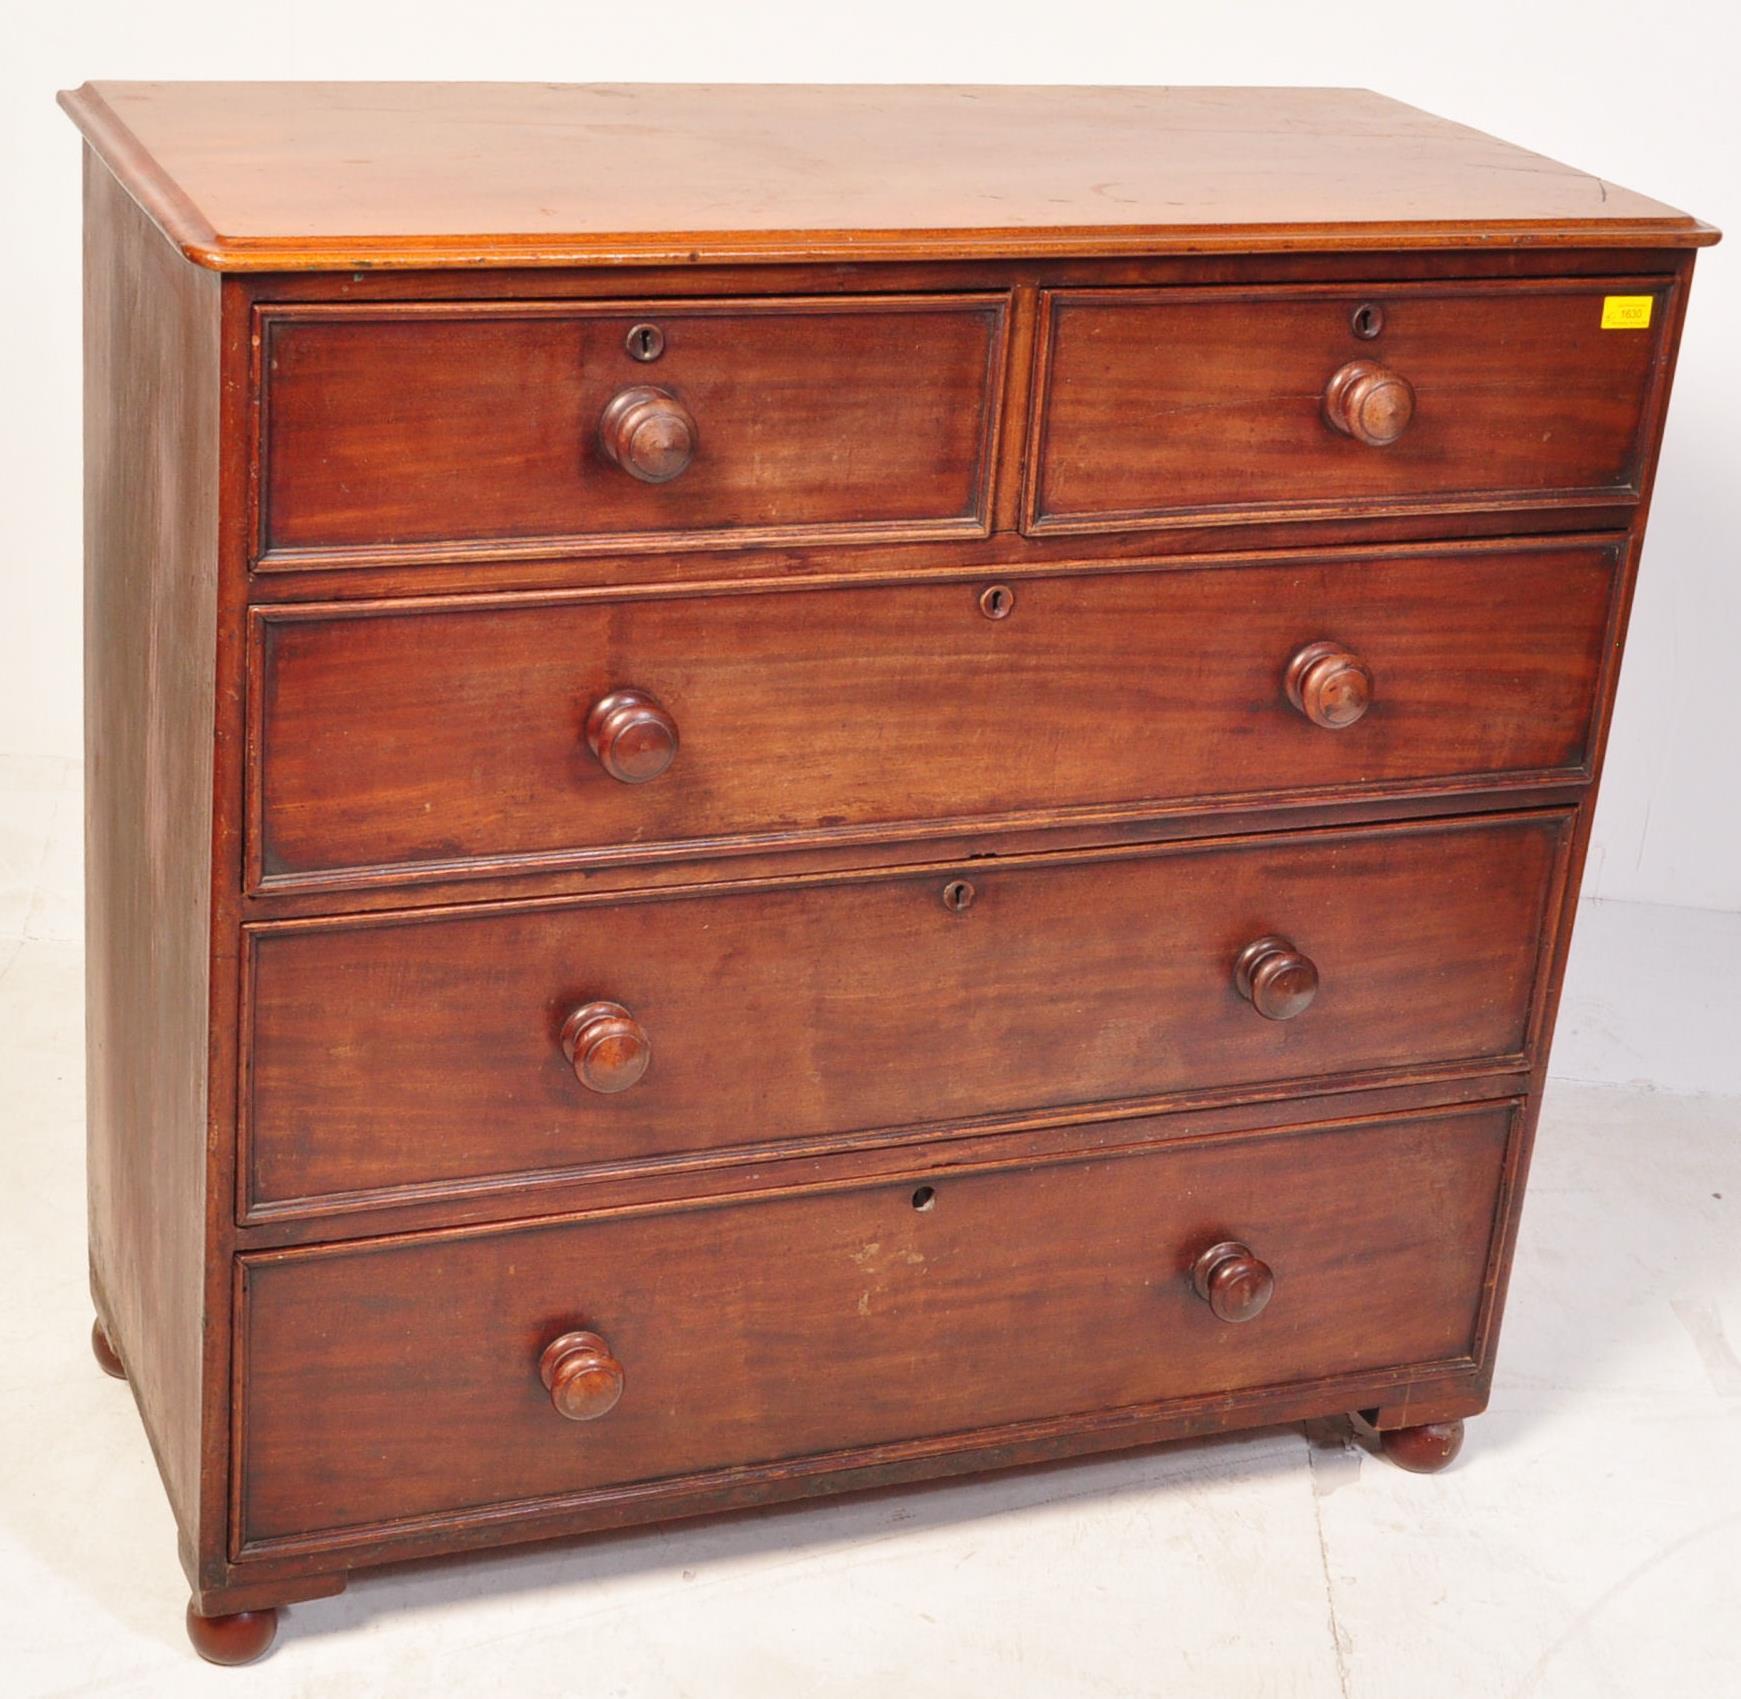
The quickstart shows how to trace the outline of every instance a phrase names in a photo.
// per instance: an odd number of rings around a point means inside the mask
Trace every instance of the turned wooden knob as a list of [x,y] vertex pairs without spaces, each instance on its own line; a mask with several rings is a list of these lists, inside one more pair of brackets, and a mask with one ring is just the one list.
[[635,688],[622,688],[599,699],[588,712],[584,733],[590,750],[610,777],[627,784],[643,784],[661,775],[671,764],[679,748],[677,722],[655,698]]
[[653,386],[634,386],[621,391],[608,402],[599,421],[599,444],[605,456],[638,480],[661,484],[677,477],[691,464],[698,445],[698,427],[687,407],[671,393]]
[[1239,993],[1265,1018],[1277,1021],[1291,1020],[1311,1005],[1320,986],[1317,966],[1285,937],[1268,935],[1251,942],[1241,951],[1235,961],[1234,980]]
[[616,1406],[624,1389],[624,1371],[604,1339],[594,1332],[580,1330],[562,1334],[544,1347],[539,1360],[540,1375],[558,1413],[571,1421],[589,1421],[603,1416]]
[[638,1082],[648,1069],[652,1052],[647,1032],[620,1003],[602,1000],[586,1004],[569,1015],[562,1028],[561,1045],[581,1084],[604,1095],[624,1091]]
[[1193,1287],[1220,1320],[1236,1324],[1253,1320],[1267,1307],[1274,1290],[1274,1273],[1245,1243],[1225,1240],[1200,1254],[1193,1267]]
[[1294,707],[1312,723],[1333,731],[1353,724],[1365,714],[1372,700],[1373,673],[1355,654],[1331,640],[1320,640],[1302,646],[1289,660],[1284,677],[1286,692]]
[[1370,446],[1381,447],[1395,442],[1409,426],[1415,409],[1415,393],[1408,381],[1399,374],[1371,360],[1354,360],[1338,369],[1327,383],[1323,403],[1324,418],[1336,430]]

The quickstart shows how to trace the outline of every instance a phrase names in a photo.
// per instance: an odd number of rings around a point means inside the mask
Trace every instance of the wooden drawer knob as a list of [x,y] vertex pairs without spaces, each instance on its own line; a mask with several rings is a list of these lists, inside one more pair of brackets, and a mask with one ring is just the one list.
[[1353,653],[1332,640],[1320,640],[1302,646],[1289,660],[1284,677],[1286,692],[1294,707],[1313,724],[1336,731],[1361,719],[1371,703],[1374,681],[1370,669]]
[[679,748],[677,722],[657,700],[641,690],[626,688],[611,692],[594,703],[587,716],[584,733],[589,748],[607,774],[625,784],[642,784],[659,777],[671,764]]
[[624,1388],[624,1371],[604,1339],[596,1333],[582,1330],[564,1333],[545,1346],[539,1360],[540,1375],[558,1413],[571,1421],[590,1421],[605,1415],[618,1404]]
[[638,480],[661,484],[676,478],[691,464],[698,445],[698,426],[688,409],[673,394],[653,386],[635,386],[622,390],[608,402],[600,418],[599,444],[606,457]]
[[1265,1019],[1280,1021],[1292,1019],[1311,1005],[1319,988],[1319,975],[1315,964],[1285,937],[1266,935],[1245,946],[1235,960],[1234,978],[1237,989]]
[[602,1000],[583,1005],[568,1016],[561,1033],[561,1045],[580,1082],[589,1089],[605,1095],[623,1091],[637,1083],[647,1071],[652,1053],[648,1033],[620,1003]]
[[1270,1267],[1254,1255],[1250,1247],[1238,1241],[1226,1241],[1211,1247],[1198,1257],[1193,1268],[1194,1288],[1221,1321],[1237,1324],[1255,1319],[1265,1308],[1274,1292],[1274,1276]]
[[1324,392],[1323,410],[1326,421],[1336,430],[1372,447],[1384,447],[1399,439],[1411,422],[1415,406],[1415,391],[1405,378],[1372,360],[1354,360],[1334,372]]

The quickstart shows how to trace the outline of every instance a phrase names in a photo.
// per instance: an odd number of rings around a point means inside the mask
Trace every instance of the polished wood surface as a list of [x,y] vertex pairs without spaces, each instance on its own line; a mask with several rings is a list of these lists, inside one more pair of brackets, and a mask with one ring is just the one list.
[[126,1371],[120,1357],[100,1320],[93,1320],[91,1332],[91,1342],[93,1353],[101,1370],[112,1378],[126,1380]]
[[[599,444],[606,457],[633,477],[648,483],[665,483],[683,473],[694,459],[698,444],[698,425],[683,402],[666,390],[638,385],[623,389],[611,398],[600,417]],[[638,332],[652,348],[650,327],[640,326],[630,331],[632,339]]]
[[1275,1293],[1275,1272],[1252,1252],[1250,1247],[1239,1241],[1222,1241],[1197,1256],[1192,1272],[1194,1289],[1221,1321],[1233,1324],[1249,1322],[1261,1315]]
[[[1029,484],[1027,526],[1042,533],[1175,524],[1205,516],[1247,519],[1440,503],[1454,506],[1560,504],[1638,494],[1646,404],[1660,363],[1666,289],[1660,282],[1531,282],[1317,288],[1061,291],[1049,298]],[[1614,294],[1645,296],[1654,303],[1648,329],[1603,329],[1603,302]],[[1383,305],[1383,328],[1375,338],[1362,337],[1354,316],[1371,302]]]
[[1444,1467],[1488,1398],[1529,1156],[1694,255],[1716,232],[1623,190],[1369,95],[1345,91],[606,88],[107,84],[65,97],[85,133],[91,1267],[98,1363],[128,1377],[170,1493],[197,1651],[233,1660],[265,1649],[281,1606],[334,1595],[356,1568],[1354,1410],[1405,1468]]
[[85,725],[86,1151],[90,1279],[103,1334],[126,1372],[180,1526],[199,1527],[206,1466],[207,1353],[213,1343],[202,1322],[209,1267],[206,1234],[209,1025],[214,941],[212,882],[219,407],[217,281],[180,263],[103,168],[87,158],[85,176]]
[[[752,538],[830,540],[983,535],[989,528],[989,485],[1001,400],[1007,298],[981,294],[606,303],[264,309],[262,315],[260,548],[272,568],[343,562],[346,549],[440,559],[481,542],[596,550],[702,541],[739,547]],[[647,319],[660,329],[663,351],[648,365],[626,342]]]
[[1409,1472],[1431,1474],[1448,1467],[1460,1453],[1465,1435],[1464,1422],[1460,1419],[1382,1430],[1379,1436],[1382,1451],[1390,1460]]
[[643,1077],[651,1061],[651,1043],[644,1028],[621,1003],[605,1000],[586,1003],[567,1017],[559,1040],[579,1082],[592,1091],[609,1094],[629,1089]]
[[[1507,1108],[1487,1107],[1033,1168],[927,1175],[934,1207],[918,1208],[910,1179],[713,1207],[245,1257],[241,1335],[248,1364],[240,1438],[239,1517],[246,1546],[793,1457],[1162,1402],[1212,1384],[1225,1391],[1317,1379],[1366,1367],[1451,1364],[1472,1354],[1489,1266],[1493,1216],[1514,1121]],[[620,1401],[602,1421],[559,1420],[536,1366],[548,1339],[578,1321],[605,1337],[627,1371]],[[1237,1235],[1275,1266],[1274,1294],[1260,1315],[1230,1327],[1196,1293],[1194,1269],[1203,1251]],[[446,1346],[433,1374],[421,1318],[439,1314]],[[416,1397],[418,1421],[403,1420],[404,1399]]]
[[277,1611],[271,1608],[210,1615],[201,1614],[191,1602],[186,1611],[186,1628],[191,1644],[202,1659],[213,1664],[228,1666],[250,1663],[264,1655],[272,1646],[277,1630]]
[[1375,682],[1370,668],[1356,655],[1333,640],[1321,639],[1303,646],[1290,658],[1284,673],[1284,687],[1292,705],[1314,724],[1328,730],[1339,730],[1361,719],[1371,705]]
[[560,1335],[545,1346],[539,1357],[539,1373],[558,1414],[571,1421],[593,1421],[609,1413],[621,1399],[625,1384],[625,1373],[604,1339],[593,1331],[579,1330]]
[[[1117,1099],[1526,1054],[1539,967],[1539,932],[1561,878],[1567,817],[1550,813],[1405,827],[1267,836],[1141,852],[970,864],[971,905],[945,900],[954,871],[859,876],[657,901],[546,903],[263,929],[252,934],[248,1188],[252,1204],[310,1208],[337,1194],[568,1168]],[[572,1009],[603,997],[630,1010],[655,1058],[631,1091],[581,1090],[559,1037]],[[1262,1020],[1236,987],[1236,958],[1253,939],[1283,926],[1322,976],[1314,1001],[1287,955],[1262,989]]]
[[604,771],[612,778],[623,784],[646,784],[661,775],[676,757],[680,739],[676,722],[654,696],[631,688],[610,691],[593,703],[588,712],[584,728],[587,746]]
[[[863,839],[908,822],[932,829],[1011,819],[1042,826],[1109,807],[1131,815],[1197,800],[1298,799],[1586,771],[1593,707],[1608,645],[1617,565],[1615,546],[1548,544],[1538,550],[1206,563],[1176,570],[1097,573],[730,597],[624,600],[514,598],[269,611],[257,617],[254,864],[265,883],[384,882],[409,874],[569,865],[686,844],[699,851]],[[1285,673],[1302,646],[1332,633],[1383,683],[1360,722],[1332,732],[1302,716],[1289,699]],[[682,750],[654,782],[623,784],[587,752],[580,719],[631,685],[671,722],[647,747],[645,774],[680,728]],[[986,591],[1002,587],[1001,618],[985,618]]]
[[[1367,446],[1384,447],[1398,440],[1412,421],[1417,399],[1412,385],[1399,374],[1372,361],[1356,360],[1343,365],[1331,376],[1324,393],[1324,416],[1331,427]],[[1363,335],[1360,315],[1374,310],[1364,305],[1354,315],[1354,334]]]
[[497,265],[674,264],[781,258],[837,260],[1310,249],[1500,247],[1520,242],[1671,246],[1709,243],[1716,232],[1658,201],[1362,89],[283,83],[100,82],[60,97],[85,135],[195,263],[236,271]]
[[1278,935],[1267,935],[1245,946],[1234,959],[1233,976],[1236,989],[1263,1018],[1274,1021],[1290,1020],[1303,1013],[1315,1001],[1321,982],[1316,964],[1286,938]]
[[464,1180],[280,1206],[239,1201],[235,1243],[241,1250],[263,1250],[464,1226],[597,1209],[679,1204],[701,1197],[725,1200],[793,1185],[850,1183],[885,1174],[895,1162],[912,1171],[989,1158],[1017,1164],[1122,1146],[1130,1124],[1145,1143],[1169,1142],[1272,1125],[1280,1114],[1291,1123],[1320,1122],[1351,1115],[1383,1115],[1509,1097],[1525,1090],[1533,1065],[1524,1057],[1424,1064],[1398,1071],[1314,1081],[1197,1088],[1160,1098],[1094,1106],[1064,1105],[903,1129],[897,1139],[879,1128],[820,1140],[762,1140],[754,1127],[747,1145],[575,1169],[523,1172],[486,1181]]

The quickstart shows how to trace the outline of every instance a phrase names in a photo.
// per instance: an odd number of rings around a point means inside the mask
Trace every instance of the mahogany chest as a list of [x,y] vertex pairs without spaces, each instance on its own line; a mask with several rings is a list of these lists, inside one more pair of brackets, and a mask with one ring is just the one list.
[[337,1592],[355,1567],[1214,1431],[1355,1411],[1406,1468],[1443,1466],[1487,1397],[1534,1122],[1694,253],[1717,232],[1653,200],[1357,91],[98,84],[65,96],[85,149],[90,1245],[98,1357],[130,1380],[180,1526],[195,1647],[218,1662],[264,1651],[280,1605]]

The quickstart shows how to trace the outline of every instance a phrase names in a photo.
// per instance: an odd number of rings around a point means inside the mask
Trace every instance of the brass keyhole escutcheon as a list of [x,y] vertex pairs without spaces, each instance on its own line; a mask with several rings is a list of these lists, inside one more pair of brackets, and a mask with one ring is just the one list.
[[664,351],[665,343],[664,333],[657,325],[650,323],[640,323],[631,328],[625,340],[626,350],[632,359],[645,363],[657,360]]
[[966,912],[972,905],[976,897],[975,887],[970,881],[959,879],[948,882],[943,888],[942,899],[944,905],[951,913],[960,914]]
[[1382,331],[1385,317],[1383,308],[1375,303],[1363,303],[1355,308],[1351,316],[1351,328],[1355,336],[1364,340],[1375,339]]
[[1005,619],[1014,611],[1015,601],[1013,589],[1006,584],[993,584],[983,590],[978,599],[979,609],[985,617],[993,621]]

